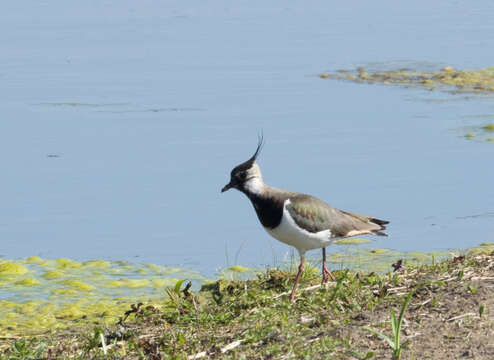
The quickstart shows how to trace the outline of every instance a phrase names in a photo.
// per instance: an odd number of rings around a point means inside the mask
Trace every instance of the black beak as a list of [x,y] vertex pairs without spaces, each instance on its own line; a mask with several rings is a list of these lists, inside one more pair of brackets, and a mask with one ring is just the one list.
[[221,191],[222,193],[228,190],[233,187],[232,183],[231,182],[227,184],[221,189]]

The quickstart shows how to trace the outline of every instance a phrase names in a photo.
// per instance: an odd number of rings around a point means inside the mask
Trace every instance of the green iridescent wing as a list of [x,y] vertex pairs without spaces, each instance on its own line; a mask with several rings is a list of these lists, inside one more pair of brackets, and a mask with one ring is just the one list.
[[376,219],[369,216],[350,213],[339,210],[320,200],[309,195],[302,194],[298,194],[289,198],[290,203],[285,207],[297,225],[312,233],[327,230],[331,230],[331,237],[345,237],[365,234],[386,235],[378,230],[385,229],[384,224],[389,222]]

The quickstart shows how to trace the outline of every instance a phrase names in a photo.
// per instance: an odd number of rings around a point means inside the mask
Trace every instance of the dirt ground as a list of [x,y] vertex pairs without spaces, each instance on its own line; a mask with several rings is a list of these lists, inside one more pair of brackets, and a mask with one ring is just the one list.
[[[479,266],[462,268],[460,263],[457,270],[443,276],[430,285],[419,288],[405,316],[402,341],[409,343],[403,352],[402,359],[494,359],[494,256],[486,259],[479,257]],[[383,306],[378,306],[371,311],[356,315],[348,328],[343,330],[341,335],[350,337],[354,347],[364,353],[370,349],[376,352],[376,358],[391,359],[391,354],[388,344],[365,331],[361,329],[370,323],[377,327],[380,323],[390,323],[390,308]],[[409,274],[409,283],[414,282],[413,274]],[[394,292],[404,291],[406,289],[398,289]],[[458,276],[461,271],[463,276]],[[386,334],[391,335],[390,330]]]

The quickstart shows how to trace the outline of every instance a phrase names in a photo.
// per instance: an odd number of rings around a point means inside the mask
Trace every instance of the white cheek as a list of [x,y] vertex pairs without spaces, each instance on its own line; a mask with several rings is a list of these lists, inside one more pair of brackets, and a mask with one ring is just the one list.
[[255,177],[250,179],[244,184],[245,189],[249,192],[253,194],[259,194],[262,192],[263,186],[263,182],[259,178]]

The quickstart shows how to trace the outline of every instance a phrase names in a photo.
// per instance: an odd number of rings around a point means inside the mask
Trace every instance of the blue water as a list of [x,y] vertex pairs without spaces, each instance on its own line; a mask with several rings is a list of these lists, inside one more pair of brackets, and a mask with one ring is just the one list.
[[345,3],[321,1],[308,4],[279,1],[208,2],[198,1],[55,1],[10,1],[0,3],[0,164],[0,254],[8,259],[29,256],[114,259],[188,267],[210,274],[229,263],[252,266],[271,265],[284,259],[289,248],[266,235],[246,197],[233,191],[220,194],[232,167],[250,157],[256,146],[258,132],[262,130],[267,142],[259,161],[267,184],[315,195],[337,207],[390,220],[389,238],[378,238],[370,246],[409,251],[464,249],[485,241],[494,241],[494,143],[464,140],[464,128],[492,122],[494,98],[487,96],[462,96],[406,88],[339,82],[317,78],[318,73],[359,66],[401,66],[473,68],[493,66],[494,12],[490,2],[420,1],[406,3],[391,1]]

